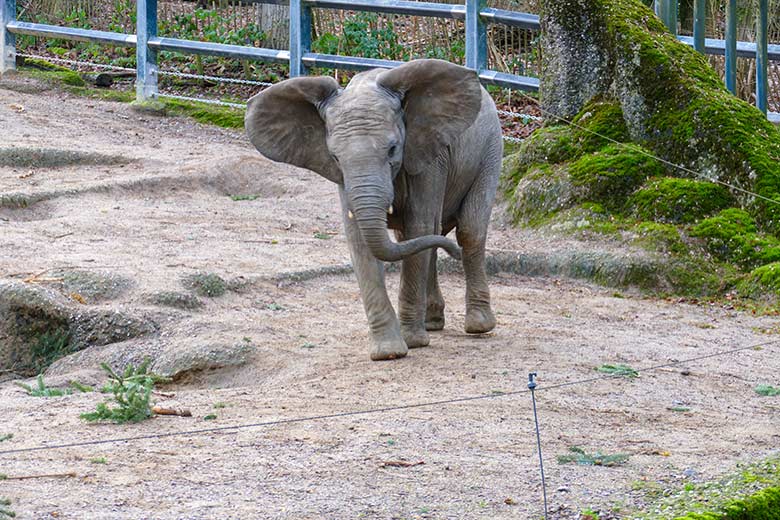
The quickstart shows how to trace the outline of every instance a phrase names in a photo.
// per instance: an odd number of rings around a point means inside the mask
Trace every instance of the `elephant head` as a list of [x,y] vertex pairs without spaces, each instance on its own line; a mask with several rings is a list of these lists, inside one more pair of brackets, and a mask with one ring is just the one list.
[[245,124],[251,143],[267,158],[310,169],[343,186],[350,215],[354,216],[363,239],[375,257],[385,261],[395,261],[428,248],[441,247],[454,257],[459,257],[461,251],[452,241],[437,235],[425,236],[398,243],[390,241],[387,230],[387,213],[393,211],[393,181],[402,168],[408,175],[425,175],[437,168],[437,163],[446,159],[447,147],[474,122],[481,107],[481,87],[475,71],[439,60],[416,60],[392,69],[376,69],[359,74],[343,90],[332,77],[304,77],[287,80],[266,89],[249,100]]

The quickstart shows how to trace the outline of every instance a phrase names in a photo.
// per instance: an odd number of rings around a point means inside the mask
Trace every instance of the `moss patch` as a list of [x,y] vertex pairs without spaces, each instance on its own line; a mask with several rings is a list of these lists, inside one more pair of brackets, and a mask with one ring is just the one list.
[[653,180],[641,188],[628,200],[628,204],[635,216],[642,220],[671,223],[692,223],[732,205],[734,202],[728,191],[722,186],[711,182],[679,178],[667,177]]
[[580,198],[590,201],[603,203],[606,207],[617,209],[621,208],[625,205],[626,197],[630,194],[648,177],[663,174],[663,165],[632,147],[618,146],[610,144],[595,152],[584,156],[570,164],[568,170],[574,185],[581,188]]
[[43,148],[6,147],[0,149],[0,166],[27,168],[52,168],[77,165],[118,165],[131,163],[131,159],[117,155],[110,155],[72,150],[66,150]]

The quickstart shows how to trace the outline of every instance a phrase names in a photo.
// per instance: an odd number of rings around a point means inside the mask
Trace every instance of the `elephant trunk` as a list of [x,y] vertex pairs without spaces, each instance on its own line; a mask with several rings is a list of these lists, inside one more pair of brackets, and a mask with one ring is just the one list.
[[[389,262],[397,261],[426,249],[437,247],[445,249],[450,256],[456,259],[461,259],[461,250],[454,242],[440,235],[429,235],[412,239],[398,243],[391,241],[388,235],[387,220],[387,212],[389,205],[383,204],[378,200],[371,204],[353,204],[354,214],[358,227],[365,242],[374,257],[380,260]],[[352,200],[360,199],[356,197]]]

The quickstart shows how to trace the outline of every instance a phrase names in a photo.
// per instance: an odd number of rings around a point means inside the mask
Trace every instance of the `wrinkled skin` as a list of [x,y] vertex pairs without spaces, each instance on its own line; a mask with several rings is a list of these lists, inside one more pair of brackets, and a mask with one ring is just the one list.
[[[261,153],[270,159],[308,168],[338,184],[347,238],[373,340],[371,360],[403,358],[411,348],[429,345],[429,331],[444,328],[444,303],[437,279],[436,254],[437,247],[462,260],[466,277],[466,333],[485,333],[495,327],[484,265],[486,235],[498,181],[502,152],[501,130],[494,103],[471,70],[437,60],[415,60],[392,70],[376,69],[359,74],[343,89],[330,77],[302,77],[280,82],[250,99],[245,123],[250,140]],[[394,311],[386,291],[382,261],[402,260],[398,317]],[[444,236],[455,228],[458,246]],[[395,230],[397,243],[389,239],[388,228]]]

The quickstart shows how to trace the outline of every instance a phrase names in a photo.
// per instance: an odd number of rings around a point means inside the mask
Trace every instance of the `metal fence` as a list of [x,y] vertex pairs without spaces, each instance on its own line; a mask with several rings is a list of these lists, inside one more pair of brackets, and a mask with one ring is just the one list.
[[[65,39],[136,48],[137,61],[136,94],[140,101],[158,96],[158,53],[162,51],[288,64],[291,77],[305,75],[310,67],[359,70],[400,65],[399,61],[317,53],[311,50],[312,9],[317,8],[386,13],[459,20],[465,22],[465,65],[478,71],[482,83],[535,92],[540,87],[538,78],[501,72],[490,68],[488,61],[488,24],[495,24],[537,31],[540,27],[538,15],[488,7],[485,0],[465,0],[465,4],[450,4],[401,0],[244,0],[244,3],[289,4],[289,50],[283,50],[197,41],[158,36],[157,0],[137,0],[136,34],[93,30],[21,21],[16,18],[16,0],[0,0],[0,73],[15,68],[15,34]],[[705,53],[726,55],[725,82],[730,91],[736,92],[736,56],[756,59],[756,106],[766,113],[768,93],[768,60],[780,60],[780,45],[769,45],[767,40],[768,0],[759,0],[756,35],[756,43],[736,40],[736,0],[727,0],[726,39],[704,39],[705,0],[694,0],[695,21],[693,37],[677,36],[680,40]],[[673,33],[677,32],[678,0],[656,0],[656,12]],[[780,114],[770,114],[770,118],[780,118]]]

